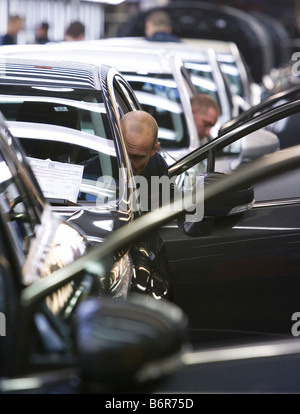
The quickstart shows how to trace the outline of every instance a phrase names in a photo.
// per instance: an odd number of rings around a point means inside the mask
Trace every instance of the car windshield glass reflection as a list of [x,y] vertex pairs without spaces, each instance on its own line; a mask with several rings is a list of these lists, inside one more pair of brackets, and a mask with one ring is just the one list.
[[232,56],[233,55],[218,53],[217,56],[222,71],[227,77],[233,92],[233,93],[238,94],[238,95],[243,97],[245,93],[244,87],[243,84],[239,70],[236,62]]
[[222,64],[221,67],[222,71],[226,76],[229,82],[230,90],[231,88],[232,93],[237,95],[242,96],[244,92],[242,83],[241,78],[237,69],[236,66],[228,64]]
[[194,62],[189,62],[184,62],[184,66],[189,72],[191,77],[192,83],[196,86],[198,93],[205,93],[211,95],[213,99],[214,99],[218,102],[219,106],[221,106],[219,94],[216,85],[212,72],[208,65],[203,64]]
[[[80,203],[89,202],[96,203],[111,202],[116,203],[118,196],[119,171],[112,133],[100,91],[97,92],[62,88],[36,88],[12,86],[9,90],[9,95],[4,94],[5,87],[1,87],[0,104],[0,109],[10,124],[10,128],[14,135],[20,138],[27,156],[34,159],[46,160],[73,165],[82,166],[82,177],[79,187],[78,195],[73,199],[47,196],[51,199],[57,198],[64,202],[67,200]],[[72,174],[70,167],[67,174]]]

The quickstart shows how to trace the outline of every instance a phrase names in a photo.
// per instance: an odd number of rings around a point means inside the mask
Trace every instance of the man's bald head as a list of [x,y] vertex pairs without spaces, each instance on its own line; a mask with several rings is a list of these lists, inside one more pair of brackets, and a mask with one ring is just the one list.
[[145,142],[145,134],[149,141],[149,146],[151,142],[153,146],[157,143],[158,130],[158,126],[156,121],[149,113],[139,110],[141,111],[132,111],[127,113],[122,117],[121,122],[123,130],[129,131],[130,130],[133,135],[134,133],[136,138],[141,137]]
[[147,112],[139,110],[140,111],[132,111],[127,113],[122,117],[121,124],[124,138],[127,150],[132,166],[133,171],[136,176],[142,173],[146,167],[151,156],[155,153],[159,146],[159,143],[157,139],[158,133],[158,126],[156,120]]

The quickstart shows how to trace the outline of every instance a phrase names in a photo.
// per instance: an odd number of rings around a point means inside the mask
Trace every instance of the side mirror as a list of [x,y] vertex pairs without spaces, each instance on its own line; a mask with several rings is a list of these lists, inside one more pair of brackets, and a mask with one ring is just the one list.
[[142,388],[145,392],[145,386],[150,384],[172,373],[182,365],[181,354],[184,350],[187,343],[187,320],[180,308],[165,300],[157,300],[139,295],[133,295],[127,300],[100,299],[96,298],[86,300],[79,306],[76,319],[76,343],[78,358],[78,367],[85,392],[130,392]]
[[186,222],[182,216],[178,220],[178,226],[186,233],[192,236],[201,236],[208,235],[211,231],[213,224],[213,220],[217,218],[235,215],[251,209],[254,203],[254,190],[253,185],[237,186],[220,195],[216,195],[206,200],[205,197],[205,192],[208,186],[213,185],[216,181],[220,181],[228,175],[228,173],[214,172],[206,175],[204,179],[204,216],[202,221]]

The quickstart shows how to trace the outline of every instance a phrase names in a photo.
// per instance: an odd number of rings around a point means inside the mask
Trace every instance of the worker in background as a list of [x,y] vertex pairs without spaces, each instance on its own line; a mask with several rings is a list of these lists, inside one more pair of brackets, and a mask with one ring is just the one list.
[[202,93],[194,95],[191,99],[191,104],[193,116],[197,131],[200,142],[200,145],[204,145],[211,140],[211,136],[210,131],[212,127],[216,124],[220,115],[220,108],[217,102],[208,94]]
[[49,28],[49,24],[46,22],[42,22],[41,24],[36,27],[35,34],[35,43],[38,44],[44,44],[49,42],[48,33]]
[[80,41],[85,39],[85,26],[82,22],[78,21],[73,21],[67,28],[65,32],[64,39],[66,41]]
[[8,20],[7,33],[4,35],[0,37],[0,45],[10,45],[17,44],[17,36],[20,31],[23,30],[25,23],[25,19],[22,17],[18,15],[10,15]]
[[145,36],[146,40],[150,41],[171,42],[181,42],[180,38],[172,33],[173,29],[171,20],[168,14],[164,11],[156,10],[147,15],[145,21]]

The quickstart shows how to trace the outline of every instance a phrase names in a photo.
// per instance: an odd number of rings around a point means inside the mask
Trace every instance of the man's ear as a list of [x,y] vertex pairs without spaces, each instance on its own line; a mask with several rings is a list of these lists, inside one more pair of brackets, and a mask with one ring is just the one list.
[[154,155],[157,150],[159,149],[160,145],[160,144],[158,141],[153,148],[152,151],[151,155]]

